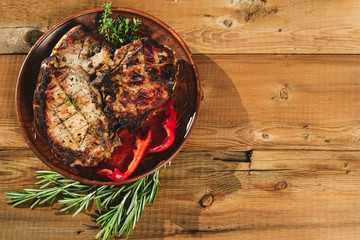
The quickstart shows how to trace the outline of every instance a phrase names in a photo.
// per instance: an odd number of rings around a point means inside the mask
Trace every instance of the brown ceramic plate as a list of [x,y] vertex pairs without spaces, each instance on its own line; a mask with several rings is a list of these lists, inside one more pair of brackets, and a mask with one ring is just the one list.
[[19,74],[16,90],[16,104],[17,118],[26,141],[35,154],[50,168],[67,177],[78,181],[85,184],[98,185],[119,185],[135,181],[155,172],[161,168],[171,160],[181,148],[184,144],[195,123],[199,110],[199,106],[201,98],[201,92],[200,83],[197,70],[191,54],[187,46],[175,32],[164,23],[152,16],[135,10],[122,8],[112,8],[114,16],[121,16],[131,18],[137,18],[142,21],[141,32],[159,42],[172,48],[180,62],[180,70],[178,79],[173,96],[178,117],[174,144],[169,148],[163,152],[151,154],[147,154],[135,172],[127,179],[121,182],[113,182],[103,176],[98,175],[90,168],[72,168],[56,158],[51,151],[51,147],[47,141],[43,139],[36,129],[34,121],[32,101],[41,62],[45,58],[49,56],[52,49],[61,37],[74,26],[81,24],[96,31],[97,26],[97,22],[101,15],[102,9],[98,8],[78,13],[60,22],[50,29],[37,41],[28,54],[23,64]]

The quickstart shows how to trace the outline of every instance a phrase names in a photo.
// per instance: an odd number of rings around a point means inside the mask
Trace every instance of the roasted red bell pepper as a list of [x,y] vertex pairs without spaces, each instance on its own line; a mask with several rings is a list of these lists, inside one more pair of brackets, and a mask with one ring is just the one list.
[[[123,129],[117,130],[122,143],[113,153],[111,157],[101,168],[98,172],[98,174],[105,175],[114,181],[120,181],[124,180],[133,173],[141,161],[145,153],[148,152],[153,153],[162,151],[170,147],[175,139],[175,132],[177,116],[173,106],[174,104],[172,98],[165,106],[157,110],[149,116],[141,129],[134,133],[130,133],[128,129]],[[143,137],[143,133],[147,133],[145,137]]]
[[[142,139],[140,132],[134,135],[128,137],[127,141],[123,142],[123,144],[115,150],[108,162],[106,162],[105,167],[97,172],[98,174],[105,175],[114,181],[120,181],[124,180],[133,173],[139,164],[144,155],[149,144],[151,140],[151,131],[148,131],[146,137]],[[109,169],[115,169],[113,171]]]
[[174,101],[171,99],[165,106],[157,110],[149,116],[146,122],[143,127],[145,130],[148,129],[153,133],[152,139],[148,147],[148,152],[153,153],[162,151],[170,147],[173,143],[175,139],[175,132],[177,117],[176,113],[174,109]]

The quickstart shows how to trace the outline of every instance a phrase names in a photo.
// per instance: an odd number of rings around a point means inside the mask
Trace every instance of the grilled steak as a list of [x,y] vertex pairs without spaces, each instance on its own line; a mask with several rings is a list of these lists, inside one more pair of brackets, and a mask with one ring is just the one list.
[[[93,84],[99,87],[99,88],[104,95],[105,105],[104,111],[110,119],[113,125],[118,125],[124,127],[131,127],[136,128],[140,126],[151,112],[165,104],[171,96],[175,82],[176,68],[177,61],[172,51],[168,48],[159,44],[154,40],[147,38],[142,38],[131,43],[115,51],[113,60],[109,59],[107,54],[101,52],[95,55],[92,59],[96,59],[94,63],[96,69],[102,68],[100,72],[105,72],[105,74],[100,74]],[[98,63],[100,58],[102,62],[109,62],[112,68],[105,70],[103,65]]]
[[38,81],[38,85],[34,94],[34,112],[38,125],[53,147],[56,154],[70,165],[95,166],[100,162],[110,157],[113,150],[118,143],[111,141],[108,126],[108,120],[102,110],[102,103],[100,93],[90,83],[90,74],[95,70],[89,66],[90,61],[89,56],[94,55],[101,47],[101,42],[86,34],[80,25],[72,29],[62,37],[53,50],[49,58],[45,59],[42,64]]
[[76,26],[66,33],[55,46],[50,56],[43,61],[40,71],[37,85],[34,95],[34,113],[37,125],[40,130],[50,143],[57,156],[72,166],[77,165],[88,167],[94,167],[109,158],[116,147],[121,144],[115,133],[118,127],[140,127],[150,113],[164,104],[171,96],[175,82],[176,68],[176,58],[171,50],[147,38],[137,40],[117,50],[99,40],[97,36],[91,34],[87,34],[81,26]]

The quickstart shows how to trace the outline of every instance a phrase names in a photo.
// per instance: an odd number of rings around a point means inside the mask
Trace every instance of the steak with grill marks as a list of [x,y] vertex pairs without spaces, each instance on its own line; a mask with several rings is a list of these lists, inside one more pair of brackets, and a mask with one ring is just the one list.
[[[111,65],[115,67],[98,72],[98,78],[93,82],[95,86],[98,86],[100,90],[104,95],[105,105],[104,112],[110,118],[111,124],[123,127],[139,128],[146,119],[149,114],[166,103],[172,95],[177,72],[177,60],[174,55],[173,51],[166,47],[149,38],[142,38],[131,43],[115,51],[114,57],[111,61]],[[100,68],[104,69],[103,65],[99,65],[99,59],[103,59],[100,62],[110,62],[107,57],[99,58],[98,55],[105,56],[102,52],[91,58],[97,60],[93,62],[96,69]]]
[[100,162],[108,160],[115,148],[121,144],[115,133],[118,127],[126,127],[137,128],[141,126],[149,114],[166,103],[172,95],[177,72],[177,61],[172,50],[148,38],[142,38],[120,48],[116,49],[100,40],[96,35],[86,33],[82,26],[76,26],[66,33],[55,46],[50,56],[43,61],[40,71],[34,97],[34,114],[38,128],[49,141],[56,155],[72,166],[78,165],[86,167],[96,167]]
[[41,131],[47,138],[51,145],[56,155],[72,166],[76,165],[87,166],[97,166],[100,162],[105,160],[110,157],[114,149],[120,143],[111,139],[111,132],[108,126],[108,119],[102,111],[102,102],[100,93],[90,84],[90,77],[94,70],[91,66],[89,57],[100,51],[101,46],[101,42],[91,35],[87,35],[81,26],[76,26],[64,35],[57,44],[49,57],[43,61],[40,71],[37,87],[34,94],[34,113],[37,124]]

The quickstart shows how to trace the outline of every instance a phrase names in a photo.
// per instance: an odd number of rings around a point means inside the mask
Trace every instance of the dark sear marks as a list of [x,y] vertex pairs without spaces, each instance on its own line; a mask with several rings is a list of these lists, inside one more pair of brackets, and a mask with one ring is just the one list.
[[72,166],[77,165],[88,167],[94,167],[109,158],[116,147],[121,144],[115,134],[117,127],[125,127],[138,128],[154,110],[165,104],[171,97],[175,83],[177,68],[177,61],[172,50],[148,38],[143,38],[135,41],[119,49],[115,49],[103,42],[95,35],[87,34],[81,26],[76,26],[64,35],[54,48],[50,56],[43,61],[40,71],[37,85],[34,95],[34,113],[37,125],[42,134],[46,136],[57,156]]

